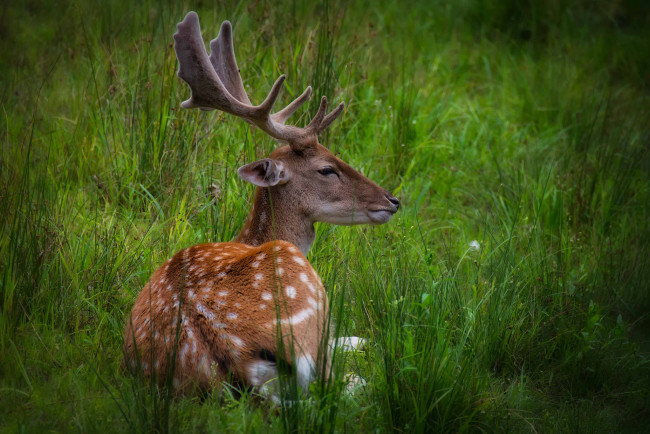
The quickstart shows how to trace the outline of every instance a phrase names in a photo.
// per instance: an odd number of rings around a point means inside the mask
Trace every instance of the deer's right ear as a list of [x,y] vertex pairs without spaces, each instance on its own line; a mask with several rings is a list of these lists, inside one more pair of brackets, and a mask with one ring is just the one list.
[[284,167],[282,162],[267,158],[243,166],[238,169],[238,175],[244,180],[261,187],[269,187],[280,184],[286,183],[289,179],[289,173]]

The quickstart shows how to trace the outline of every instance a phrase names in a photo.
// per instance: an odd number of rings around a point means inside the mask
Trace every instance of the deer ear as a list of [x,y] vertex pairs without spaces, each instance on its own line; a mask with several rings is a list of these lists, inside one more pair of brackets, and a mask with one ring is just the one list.
[[243,166],[238,169],[238,175],[244,180],[261,187],[269,187],[288,182],[289,178],[289,173],[284,167],[282,162],[275,160],[266,158]]

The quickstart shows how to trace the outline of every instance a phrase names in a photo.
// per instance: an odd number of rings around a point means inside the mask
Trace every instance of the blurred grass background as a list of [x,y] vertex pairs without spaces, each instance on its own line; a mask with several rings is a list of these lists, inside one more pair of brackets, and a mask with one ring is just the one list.
[[[368,431],[642,432],[650,422],[649,370],[650,252],[650,10],[643,0],[408,1],[236,2],[9,1],[0,5],[0,281],[0,430],[13,432]],[[278,144],[223,113],[179,110],[189,91],[177,76],[171,36],[187,11],[198,11],[205,40],[215,38],[222,19],[233,22],[237,59],[251,100],[261,101],[280,72],[288,77],[280,103],[287,103],[310,83],[318,96],[347,103],[346,112],[321,141],[342,158],[400,198],[404,206],[389,224],[377,227],[320,227],[309,257],[328,289],[339,334],[364,336],[370,342],[364,353],[346,358],[342,370],[364,376],[368,385],[351,396],[315,383],[311,400],[278,409],[248,393],[236,400],[227,385],[206,398],[171,399],[166,392],[119,371],[124,321],[138,292],[156,267],[178,250],[194,243],[230,240],[242,226],[252,188],[233,173],[241,165],[267,155]],[[317,97],[291,121],[301,126],[316,112]]]

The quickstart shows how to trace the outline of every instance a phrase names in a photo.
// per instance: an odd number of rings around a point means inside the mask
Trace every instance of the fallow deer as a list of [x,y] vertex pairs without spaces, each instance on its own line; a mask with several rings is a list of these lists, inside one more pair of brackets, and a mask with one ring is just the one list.
[[343,112],[343,102],[328,114],[326,98],[322,98],[318,112],[305,128],[285,125],[285,121],[310,97],[311,87],[282,110],[270,114],[285,77],[278,78],[262,105],[252,105],[245,91],[234,54],[231,24],[223,21],[218,37],[210,43],[211,55],[206,53],[196,12],[190,12],[178,26],[174,38],[179,67],[178,75],[191,87],[191,98],[181,104],[185,108],[217,109],[242,118],[286,145],[274,150],[268,158],[240,167],[239,176],[257,186],[249,216],[238,236],[232,242],[199,244],[180,251],[156,270],[137,298],[126,326],[124,341],[125,364],[149,377],[172,379],[178,393],[210,388],[228,376],[249,386],[261,386],[278,375],[276,363],[280,358],[295,370],[297,383],[304,387],[320,372],[327,372],[328,363],[321,350],[327,339],[328,298],[320,278],[305,257],[315,237],[314,223],[318,221],[342,225],[387,223],[400,206],[398,200],[335,156],[318,142],[318,135]]

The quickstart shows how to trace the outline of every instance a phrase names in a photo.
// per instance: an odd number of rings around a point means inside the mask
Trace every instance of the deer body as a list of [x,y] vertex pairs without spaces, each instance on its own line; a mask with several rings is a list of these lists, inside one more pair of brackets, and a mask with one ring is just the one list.
[[[299,385],[307,385],[315,372],[327,309],[327,297],[319,277],[294,244],[282,241],[272,241],[258,246],[235,243],[214,243],[197,245],[184,249],[162,265],[153,275],[136,300],[125,334],[125,350],[131,357],[128,361],[134,368],[139,364],[144,374],[164,380],[169,373],[175,352],[173,384],[181,393],[196,387],[205,390],[230,375],[252,386],[260,386],[277,375],[274,358],[281,357],[296,364]],[[283,354],[277,354],[277,331],[285,338]],[[135,346],[140,355],[136,358]]]
[[192,88],[192,97],[182,106],[221,110],[243,118],[280,141],[288,143],[272,152],[268,158],[243,166],[238,171],[239,176],[257,186],[251,210],[242,230],[233,242],[201,244],[184,249],[167,261],[154,273],[137,298],[126,326],[124,342],[125,365],[162,382],[170,378],[176,390],[183,394],[197,388],[205,390],[229,376],[250,386],[261,386],[277,376],[277,362],[280,358],[295,368],[298,385],[305,387],[318,372],[328,372],[329,366],[326,355],[328,320],[328,299],[320,278],[305,257],[314,239],[314,221],[337,224],[386,223],[399,208],[398,200],[335,156],[318,142],[317,135],[342,112],[343,104],[326,115],[326,99],[322,98],[319,110],[307,127],[300,128],[283,123],[311,94],[310,88],[279,112],[269,114],[284,78],[278,79],[262,105],[253,107],[245,93],[234,56],[230,23],[223,22],[219,37],[211,43],[212,55],[205,53],[196,14],[191,11],[178,26],[178,32],[174,35],[176,52],[180,63],[179,74]]

